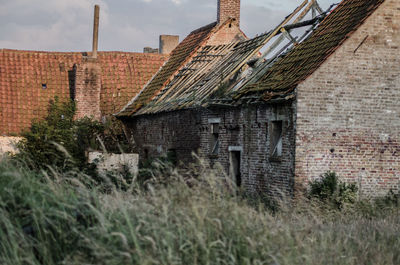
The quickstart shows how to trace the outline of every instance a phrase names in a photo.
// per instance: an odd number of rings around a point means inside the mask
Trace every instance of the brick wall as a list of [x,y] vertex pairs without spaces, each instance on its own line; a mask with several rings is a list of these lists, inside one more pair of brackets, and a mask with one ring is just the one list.
[[[295,138],[293,117],[295,112],[293,103],[279,106],[266,105],[262,105],[250,107],[245,106],[235,109],[212,109],[211,111],[203,112],[200,130],[201,134],[200,155],[208,160],[212,165],[218,162],[229,172],[230,162],[229,158],[230,154],[230,150],[241,150],[241,159],[240,163],[242,184],[243,189],[250,193],[265,194],[274,196],[287,195],[292,195],[294,168],[294,144]],[[282,155],[280,159],[270,160],[270,136],[268,132],[268,128],[273,120],[283,120],[283,134]],[[210,129],[210,123],[216,119],[220,119],[219,129],[220,149],[218,155],[212,155],[210,141],[211,134]]]
[[218,9],[217,20],[219,24],[225,22],[228,18],[232,18],[236,19],[235,23],[236,25],[240,25],[240,0],[218,0]]
[[228,23],[222,27],[210,37],[211,38],[207,41],[207,45],[221,45],[230,43],[234,41],[242,41],[246,39],[246,38],[243,33],[240,29],[239,25],[232,23]]
[[[143,116],[123,121],[128,131],[134,139],[135,151],[140,154],[140,161],[164,155],[170,150],[175,150],[178,160],[185,163],[193,161],[192,153],[196,152],[213,167],[217,162],[221,164],[228,174],[230,166],[230,150],[241,150],[240,164],[243,189],[250,193],[261,193],[271,195],[291,195],[293,188],[294,164],[294,144],[295,138],[293,117],[295,104],[288,104],[279,106],[272,106],[264,105],[231,109],[205,109],[187,110]],[[283,120],[283,149],[281,159],[270,161],[270,136],[268,132],[268,127],[273,120]],[[213,120],[219,120],[219,134],[220,146],[218,155],[211,155],[211,124]]]
[[400,1],[394,0],[386,0],[376,12],[310,77],[297,87],[298,101],[296,148],[296,172],[295,185],[299,190],[310,179],[314,179],[328,170],[336,171],[344,181],[357,183],[360,189],[360,194],[366,196],[385,195],[390,189],[399,190],[400,182],[400,41]]
[[96,59],[89,58],[85,58],[82,63],[74,66],[75,79],[74,96],[75,101],[77,109],[76,116],[77,119],[85,117],[85,116],[92,117],[95,119],[100,120],[101,116],[100,105],[101,81],[101,67]]
[[165,113],[154,115],[141,116],[133,119],[123,121],[128,132],[134,140],[135,152],[140,155],[140,161],[142,162],[147,159],[166,155],[168,151],[173,150],[176,152],[177,158],[179,161],[186,162],[192,161],[192,152],[197,151],[199,147],[199,132],[198,127],[200,123],[200,114],[196,111],[185,110],[173,112]]

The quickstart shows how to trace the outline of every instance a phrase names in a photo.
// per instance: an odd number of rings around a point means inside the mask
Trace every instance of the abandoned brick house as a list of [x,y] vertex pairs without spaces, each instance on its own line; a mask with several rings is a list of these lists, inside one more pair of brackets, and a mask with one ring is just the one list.
[[164,155],[172,151],[181,162],[192,161],[192,152],[196,152],[212,164],[220,162],[235,182],[249,192],[285,193],[291,195],[302,189],[307,181],[330,170],[337,172],[344,181],[357,183],[362,196],[373,196],[385,194],[390,190],[399,191],[400,183],[400,58],[400,0],[345,0],[323,13],[315,0],[305,1],[276,28],[252,39],[247,39],[240,30],[240,0],[219,0],[218,5],[218,21],[194,31],[177,46],[166,63],[143,89],[117,115],[134,139],[136,147],[142,159]]

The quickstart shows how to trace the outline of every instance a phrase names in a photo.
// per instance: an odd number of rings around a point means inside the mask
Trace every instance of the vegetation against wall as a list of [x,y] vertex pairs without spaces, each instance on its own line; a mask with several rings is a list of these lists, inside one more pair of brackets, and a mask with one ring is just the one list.
[[35,120],[29,130],[25,131],[22,135],[25,139],[17,146],[21,152],[16,157],[30,162],[31,167],[36,169],[43,168],[50,166],[69,169],[75,167],[82,168],[86,167],[86,156],[88,151],[93,150],[107,150],[111,152],[122,152],[127,145],[124,140],[122,130],[119,124],[114,120],[103,123],[99,122],[87,117],[78,120],[74,119],[76,111],[75,103],[71,101],[61,103],[57,97],[50,103],[47,117],[42,120]]

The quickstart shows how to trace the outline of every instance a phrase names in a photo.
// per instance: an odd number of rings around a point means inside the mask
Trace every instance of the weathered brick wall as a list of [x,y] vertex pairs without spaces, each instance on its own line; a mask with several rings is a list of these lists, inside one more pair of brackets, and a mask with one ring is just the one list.
[[132,119],[124,121],[125,126],[128,132],[134,138],[135,153],[139,154],[139,158],[141,162],[147,159],[166,155],[169,150],[175,150],[178,161],[187,162],[192,161],[192,152],[197,151],[199,147],[199,132],[200,116],[197,111],[183,110],[184,111],[179,111],[142,116]]
[[[291,195],[293,190],[295,140],[294,125],[294,104],[289,103],[280,106],[264,105],[231,109],[207,109],[186,110],[142,116],[124,121],[125,126],[134,140],[135,150],[140,156],[140,161],[165,155],[170,150],[175,150],[178,160],[185,163],[193,161],[192,153],[196,152],[212,166],[217,163],[221,164],[228,174],[230,163],[229,158],[230,148],[241,149],[241,175],[243,189],[250,193],[261,193],[271,195]],[[270,136],[267,129],[271,121],[283,120],[283,149],[281,159],[274,161],[270,161]],[[220,119],[219,132],[220,146],[218,155],[211,155],[211,126],[209,121],[213,119]]]
[[390,189],[399,190],[400,182],[400,39],[400,0],[386,0],[382,5],[314,74],[297,87],[298,101],[296,148],[296,171],[295,186],[300,189],[309,179],[313,179],[329,170],[337,172],[343,180],[357,183],[360,189],[360,193],[365,196],[374,196],[386,194]]
[[228,18],[232,18],[236,19],[236,20],[235,24],[240,25],[240,0],[218,0],[218,12],[217,19],[218,23],[222,23],[226,21]]
[[[245,190],[250,193],[261,193],[275,196],[286,195],[291,195],[293,189],[295,140],[294,125],[294,105],[290,104],[278,105],[280,106],[264,105],[249,107],[245,106],[235,109],[215,109],[203,112],[200,130],[201,134],[200,155],[208,160],[212,165],[218,161],[228,173],[230,165],[229,157],[229,147],[237,148],[241,148],[241,173],[242,185]],[[270,126],[270,121],[283,120],[283,147],[281,159],[276,161],[270,161],[270,136],[268,132],[268,126]],[[210,141],[211,137],[210,126],[210,121],[217,118],[221,120],[219,129],[220,149],[218,155],[211,155],[211,148]]]
[[241,41],[245,40],[245,37],[243,33],[240,29],[238,25],[231,23],[232,24],[227,23],[215,33],[213,34],[207,42],[207,45],[221,45],[230,43],[234,41]]
[[100,105],[101,81],[101,67],[97,60],[90,58],[86,58],[82,63],[74,66],[75,78],[74,97],[76,104],[77,109],[76,116],[77,119],[85,117],[92,117],[97,120],[100,120],[101,116]]

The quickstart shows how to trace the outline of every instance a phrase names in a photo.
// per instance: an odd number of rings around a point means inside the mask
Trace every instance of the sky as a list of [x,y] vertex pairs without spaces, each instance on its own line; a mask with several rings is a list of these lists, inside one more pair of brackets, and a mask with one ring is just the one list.
[[[217,9],[217,0],[0,0],[0,48],[48,51],[90,51],[92,42],[93,16],[94,5],[99,4],[101,8],[100,19],[99,50],[108,51],[123,51],[142,52],[144,47],[149,46],[158,49],[158,39],[161,34],[179,35],[181,40],[193,30],[216,21]],[[241,27],[248,37],[253,37],[258,34],[268,31],[279,23],[299,5],[303,0],[242,0],[241,7]],[[324,10],[340,0],[317,0]]]

